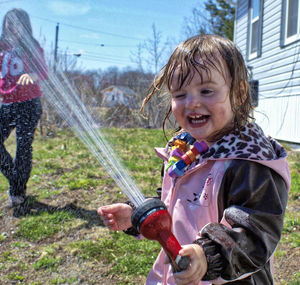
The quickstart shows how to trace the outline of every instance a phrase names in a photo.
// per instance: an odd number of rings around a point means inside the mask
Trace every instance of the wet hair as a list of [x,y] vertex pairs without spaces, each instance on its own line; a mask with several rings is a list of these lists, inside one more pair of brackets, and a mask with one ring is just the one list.
[[[172,54],[168,62],[162,69],[154,79],[143,102],[141,111],[144,112],[146,104],[155,96],[168,94],[169,97],[171,86],[174,82],[179,90],[183,85],[190,84],[196,71],[202,80],[202,73],[205,71],[210,78],[210,69],[216,69],[226,80],[224,68],[225,63],[231,77],[231,82],[229,94],[231,106],[234,116],[234,120],[233,124],[213,135],[210,139],[215,140],[236,129],[240,131],[244,125],[248,122],[252,108],[250,95],[248,85],[248,72],[243,58],[240,52],[233,42],[225,38],[216,35],[202,34],[190,38],[178,45]],[[166,115],[163,121],[163,130],[165,130],[165,125],[172,112],[171,107],[171,100],[169,100],[169,106],[167,110]]]
[[39,44],[37,41],[33,36],[31,22],[30,23],[30,18],[27,12],[22,9],[18,8],[14,8],[6,13],[3,20],[2,27],[2,32],[0,40],[0,44],[3,45],[9,45],[10,40],[10,33],[11,33],[5,24],[8,22],[10,22],[15,25],[21,25],[22,27],[22,36],[17,39],[13,44],[14,46],[18,46],[24,50],[22,51],[33,53],[35,53],[31,50],[35,50],[38,46],[39,48]]

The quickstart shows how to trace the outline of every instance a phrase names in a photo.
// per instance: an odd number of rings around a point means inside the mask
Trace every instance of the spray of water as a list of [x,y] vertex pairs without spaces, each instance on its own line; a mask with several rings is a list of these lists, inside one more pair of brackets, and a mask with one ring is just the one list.
[[133,181],[125,169],[121,164],[113,150],[105,139],[100,129],[96,127],[96,123],[66,77],[63,72],[57,71],[55,74],[50,71],[49,79],[42,84],[45,96],[51,104],[74,131],[81,140],[96,158],[101,163],[121,189],[136,206],[140,205],[145,199],[137,186]]
[[[31,65],[34,65],[32,69],[43,73],[48,72],[48,79],[40,83],[43,91],[43,95],[47,100],[55,109],[60,116],[64,119],[89,150],[103,166],[121,189],[136,206],[138,206],[143,203],[145,199],[140,190],[130,177],[126,170],[121,164],[113,150],[105,139],[100,129],[96,127],[96,123],[90,114],[73,87],[63,72],[57,67],[55,72],[47,71],[43,59],[35,56],[35,60],[31,60]],[[31,36],[26,36],[26,28],[24,25],[23,30],[23,37],[22,41],[26,44],[27,49],[34,55],[38,54],[36,44],[33,43]],[[20,25],[19,22],[14,25]]]

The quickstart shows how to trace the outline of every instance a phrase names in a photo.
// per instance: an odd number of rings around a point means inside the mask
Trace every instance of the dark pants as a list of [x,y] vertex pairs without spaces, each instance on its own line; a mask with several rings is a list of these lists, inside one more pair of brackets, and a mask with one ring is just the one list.
[[[26,185],[31,173],[32,163],[32,144],[34,137],[34,133],[37,125],[42,113],[42,108],[40,98],[30,100],[6,105],[2,105],[0,109],[0,169],[3,174],[9,181],[9,192],[10,196],[25,196],[26,192]],[[16,150],[15,159],[12,158],[5,148],[4,141],[7,139],[14,128],[16,128]]]

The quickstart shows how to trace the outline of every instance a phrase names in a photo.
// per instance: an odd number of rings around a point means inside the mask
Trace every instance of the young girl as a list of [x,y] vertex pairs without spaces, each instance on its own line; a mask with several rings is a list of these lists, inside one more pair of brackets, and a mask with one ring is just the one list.
[[[32,144],[36,127],[42,113],[42,110],[40,98],[42,94],[37,81],[47,79],[47,69],[43,55],[43,51],[38,43],[33,37],[29,16],[24,10],[18,9],[12,9],[5,15],[2,28],[2,34],[0,40],[0,93],[2,97],[2,104],[0,110],[0,169],[9,182],[9,186],[10,206],[16,206],[22,204],[25,199],[27,182],[30,176],[32,160]],[[14,160],[5,148],[4,143],[14,128],[16,129],[16,140],[17,144],[15,157]]]
[[[146,284],[221,284],[225,283],[244,284],[273,284],[272,273],[272,256],[280,239],[290,183],[290,178],[285,150],[275,140],[266,137],[258,125],[250,121],[251,102],[247,80],[247,71],[241,54],[232,42],[219,36],[209,35],[198,35],[183,42],[176,48],[165,67],[154,81],[143,106],[154,96],[165,91],[170,94],[171,102],[170,111],[167,116],[172,112],[182,130],[170,140],[166,148],[156,148],[157,154],[163,159],[165,167],[161,198],[166,205],[173,221],[173,232],[183,248],[178,254],[190,257],[191,263],[187,270],[173,274],[171,266],[166,262],[166,255],[162,250],[148,276]],[[132,209],[128,204],[118,203],[98,208],[98,213],[110,230],[121,230],[130,229]],[[184,168],[174,172],[174,163],[197,142],[205,141],[209,147],[208,151],[191,159]],[[126,231],[133,233],[132,229]]]

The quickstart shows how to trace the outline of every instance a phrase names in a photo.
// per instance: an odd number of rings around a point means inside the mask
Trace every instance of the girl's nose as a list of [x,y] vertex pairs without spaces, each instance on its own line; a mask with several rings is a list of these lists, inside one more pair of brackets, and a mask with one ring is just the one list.
[[201,99],[199,95],[197,94],[188,94],[187,107],[187,108],[191,108],[192,109],[197,108],[201,106]]

